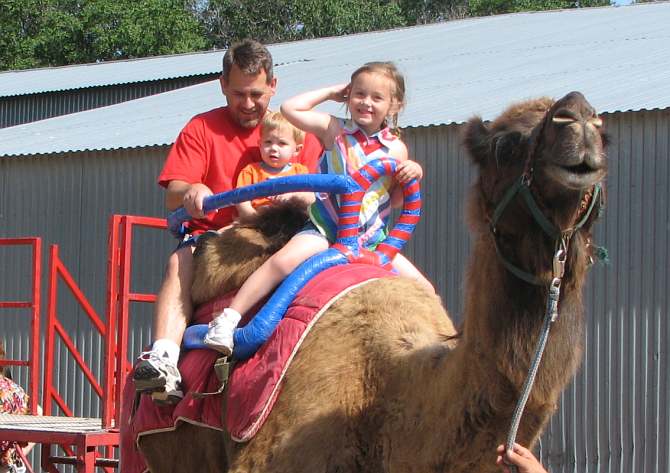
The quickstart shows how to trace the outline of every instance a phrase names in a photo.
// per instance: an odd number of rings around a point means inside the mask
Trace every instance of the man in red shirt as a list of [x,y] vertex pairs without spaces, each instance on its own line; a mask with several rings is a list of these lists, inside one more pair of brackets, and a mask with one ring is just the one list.
[[[261,120],[276,89],[277,79],[273,75],[273,64],[270,52],[261,44],[252,40],[246,40],[232,46],[224,55],[222,76],[219,81],[228,105],[196,116],[183,128],[170,152],[157,182],[167,190],[166,205],[170,211],[183,206],[193,218],[188,224],[189,232],[195,236],[207,230],[216,230],[231,224],[234,216],[234,206],[205,215],[203,211],[203,199],[213,194],[233,189],[240,170],[250,163],[260,161],[259,145]],[[167,264],[166,273],[156,301],[153,324],[153,342],[151,350],[141,354],[135,368],[134,378],[137,391],[153,392],[154,399],[166,402],[176,402],[183,397],[181,378],[177,366],[183,333],[191,318],[193,311],[190,291],[193,277],[193,245],[184,245],[171,255]],[[308,134],[298,161],[314,171],[323,148],[314,136]]]

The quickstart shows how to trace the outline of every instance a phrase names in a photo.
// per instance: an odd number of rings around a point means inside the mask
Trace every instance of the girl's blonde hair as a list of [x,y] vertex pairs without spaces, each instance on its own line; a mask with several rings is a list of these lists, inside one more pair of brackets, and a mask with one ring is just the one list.
[[302,144],[305,136],[305,132],[292,125],[280,112],[267,112],[261,122],[261,134],[274,130],[282,128],[291,131],[296,144]]
[[389,79],[393,85],[392,90],[392,98],[397,108],[393,114],[389,115],[390,123],[387,124],[393,133],[399,136],[400,132],[398,126],[398,114],[405,105],[405,83],[403,75],[399,71],[393,62],[387,61],[376,61],[367,63],[355,70],[351,76],[351,80],[350,84],[352,84],[357,76],[365,72],[383,75]]

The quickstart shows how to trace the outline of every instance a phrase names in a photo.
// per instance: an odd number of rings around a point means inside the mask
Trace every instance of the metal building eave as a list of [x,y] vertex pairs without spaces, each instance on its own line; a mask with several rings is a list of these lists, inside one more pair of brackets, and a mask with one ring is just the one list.
[[0,155],[7,156],[35,155],[77,151],[106,150],[166,145],[172,143],[183,126],[194,114],[193,110],[205,111],[217,106],[216,100],[223,101],[217,80],[205,83],[104,107],[11,127],[0,129]]
[[[578,24],[573,27],[569,24],[563,31],[557,30],[558,35],[552,39],[557,45],[566,38],[581,39],[585,48],[595,41],[610,37],[608,30],[624,28],[635,25],[623,23],[609,25],[605,22],[595,22],[589,26],[583,24],[584,18],[601,14],[614,19],[628,14],[640,16],[642,11],[634,9],[649,5],[638,5],[634,7],[613,7],[500,15],[480,18],[471,18],[432,25],[433,29],[422,26],[359,34],[336,38],[323,38],[292,43],[269,45],[276,63],[280,65],[310,60],[313,54],[327,54],[332,45],[342,46],[345,52],[358,49],[361,44],[370,43],[383,51],[393,53],[392,49],[384,47],[389,37],[401,37],[406,48],[415,55],[421,55],[422,48],[413,48],[421,43],[417,38],[432,35],[437,47],[451,46],[450,36],[475,25],[478,34],[468,35],[468,45],[481,51],[489,50],[489,55],[495,50],[486,25],[501,25],[501,33],[506,29],[523,33],[523,29],[509,28],[518,25],[519,21],[531,23],[555,22],[564,18],[568,21],[577,21],[590,29],[580,30]],[[221,71],[222,50],[200,52],[48,68],[0,72],[0,97],[7,97],[124,84],[215,74]],[[434,35],[440,30],[447,35],[444,41]],[[547,45],[540,42],[532,46],[540,50]],[[663,25],[663,15],[656,20],[656,25]],[[633,40],[621,36],[621,40]],[[614,9],[623,11],[614,14]]]
[[[599,112],[663,109],[670,108],[670,56],[667,52],[670,18],[670,2],[630,6],[516,14],[470,19],[396,30],[276,45],[272,46],[279,86],[271,105],[276,108],[286,98],[313,88],[347,81],[352,71],[362,63],[375,60],[393,60],[406,75],[407,105],[400,117],[400,127],[415,127],[464,122],[474,114],[491,120],[512,102],[540,96],[560,97],[573,90],[582,91]],[[0,156],[43,154],[71,151],[111,149],[170,144],[190,117],[225,103],[216,80],[116,105],[0,130]],[[344,107],[329,103],[323,110],[336,114],[345,114]]]
[[218,51],[207,51],[207,52],[153,57],[86,64],[25,70],[0,72],[0,97],[7,97],[101,87],[105,86],[146,82],[215,74],[220,73],[222,54]]

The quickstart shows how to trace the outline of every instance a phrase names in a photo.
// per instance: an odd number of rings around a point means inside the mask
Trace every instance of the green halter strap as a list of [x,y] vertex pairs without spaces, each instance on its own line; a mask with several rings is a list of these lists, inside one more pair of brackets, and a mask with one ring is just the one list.
[[580,220],[570,229],[562,231],[550,222],[542,212],[537,204],[530,191],[530,178],[524,172],[505,193],[495,209],[491,219],[490,228],[493,235],[496,252],[504,267],[513,274],[527,283],[540,286],[544,285],[544,281],[538,277],[516,266],[503,255],[497,240],[497,224],[507,207],[517,194],[521,195],[535,221],[549,237],[556,242],[555,247],[563,240],[568,241],[575,232],[585,224],[596,205],[600,202],[601,184],[595,184],[588,209]]

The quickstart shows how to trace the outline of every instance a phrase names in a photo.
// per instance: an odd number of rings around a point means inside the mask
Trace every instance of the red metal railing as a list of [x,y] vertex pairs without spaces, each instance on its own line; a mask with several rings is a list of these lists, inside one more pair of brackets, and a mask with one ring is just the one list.
[[[42,443],[42,467],[48,471],[56,472],[55,464],[77,464],[77,471],[93,471],[94,465],[101,467],[107,472],[117,463],[113,458],[113,449],[118,446],[118,430],[123,383],[131,367],[128,357],[129,306],[131,302],[155,302],[157,295],[131,292],[131,272],[133,228],[139,226],[162,229],[166,229],[166,220],[157,218],[113,215],[110,221],[108,253],[107,321],[103,321],[93,308],[59,257],[59,245],[50,245],[48,284],[48,297],[43,394],[44,415],[51,415],[55,403],[66,416],[73,416],[72,411],[54,385],[54,349],[57,335],[101,400],[102,427],[107,430],[93,434],[81,434],[76,439],[66,432],[55,432],[45,435],[34,432],[23,432],[26,441],[36,441]],[[101,382],[96,378],[58,318],[58,285],[60,281],[64,282],[105,343],[105,363]],[[0,245],[33,245],[33,301],[0,301],[0,307],[32,308],[30,361],[3,360],[0,364],[28,366],[30,370],[31,411],[37,413],[37,396],[39,381],[39,331],[41,263],[41,238],[17,238],[13,239],[0,239]],[[69,457],[50,456],[52,444],[60,445]],[[107,458],[103,458],[97,453],[97,448],[104,448]]]
[[[53,384],[53,353],[56,333],[58,334],[102,402],[101,409],[102,425],[104,429],[117,426],[120,418],[120,401],[125,377],[132,367],[128,359],[128,342],[129,306],[131,302],[155,302],[156,294],[131,293],[131,266],[133,227],[138,226],[162,229],[166,229],[166,220],[157,218],[122,215],[113,215],[110,220],[108,244],[107,297],[107,319],[105,324],[92,307],[60,259],[57,245],[51,245],[50,262],[46,345],[45,378],[43,399],[45,415],[50,415],[54,401],[66,415],[71,416],[72,412],[68,407]],[[57,317],[57,282],[59,276],[64,281],[95,327],[104,340],[105,350],[105,362],[102,382],[98,381],[81,356]]]
[[35,237],[27,237],[25,238],[0,238],[0,246],[9,246],[28,245],[32,246],[32,300],[26,301],[0,301],[0,308],[26,308],[31,309],[30,333],[31,333],[29,353],[29,360],[6,359],[0,361],[0,366],[27,366],[29,371],[29,407],[32,414],[37,414],[38,410],[39,369],[40,355],[40,321],[41,299],[41,261],[42,239]]
[[[45,371],[43,391],[43,405],[44,415],[52,415],[53,402],[68,416],[73,416],[73,413],[62,398],[53,382],[54,360],[54,347],[57,334],[70,353],[97,395],[102,399],[104,411],[104,401],[109,395],[103,391],[102,385],[95,376],[81,355],[60,321],[57,314],[58,281],[60,277],[70,290],[76,300],[83,309],[97,331],[103,338],[106,345],[110,343],[110,339],[113,332],[101,319],[89,302],[59,257],[59,246],[53,243],[50,247],[48,293],[47,326],[45,344]],[[111,425],[104,425],[105,428]],[[106,360],[107,364],[111,360]]]
[[[113,407],[109,404],[112,397],[111,389],[105,392],[103,385],[96,377],[80,353],[75,344],[60,321],[57,314],[58,302],[58,284],[59,278],[64,282],[104,341],[105,346],[109,346],[115,333],[108,319],[106,325],[89,302],[60,258],[58,244],[50,245],[47,319],[45,343],[45,363],[43,393],[43,407],[44,415],[52,415],[53,406],[54,402],[67,417],[75,415],[61,396],[53,382],[54,368],[54,348],[57,334],[79,367],[97,395],[101,398],[103,417],[106,411],[113,411]],[[57,471],[54,466],[54,462],[63,463],[64,458],[52,457],[49,445],[43,445],[42,454],[42,466],[49,471]],[[118,443],[118,433],[109,435],[108,443],[104,443],[99,446],[105,449],[106,457],[112,457],[113,449]],[[73,458],[78,458],[74,451],[68,445],[63,443],[60,433],[55,433],[52,440],[61,446],[65,452]],[[93,448],[89,462],[95,463],[98,455]],[[114,363],[113,357],[105,359],[105,365]],[[112,423],[101,425],[106,429],[113,427]],[[104,386],[111,385],[105,381]],[[111,471],[107,467],[104,471]]]
[[[124,215],[113,215],[110,220],[108,252],[109,263],[108,268],[108,292],[107,296],[108,306],[108,326],[116,328],[116,338],[110,336],[110,342],[107,346],[107,360],[117,360],[116,366],[107,365],[107,374],[106,379],[110,381],[111,394],[109,398],[110,409],[103,412],[103,426],[107,422],[111,422],[112,417],[118,421],[120,417],[121,397],[125,378],[132,366],[128,359],[129,306],[131,302],[155,302],[157,295],[131,292],[131,266],[133,227],[138,226],[161,229],[167,228],[166,220],[159,218]],[[113,415],[111,409],[112,404],[114,408]]]
[[[108,243],[107,296],[107,319],[105,324],[88,301],[60,259],[57,245],[52,245],[50,253],[45,372],[43,400],[45,415],[50,415],[54,402],[67,417],[73,414],[53,384],[54,346],[57,334],[101,400],[102,427],[108,429],[119,428],[121,397],[125,378],[131,367],[128,357],[129,306],[131,302],[155,302],[156,294],[131,293],[131,270],[133,229],[136,225],[161,229],[166,229],[166,219],[120,215],[113,215],[110,220]],[[65,283],[104,341],[105,351],[104,373],[100,382],[89,368],[59,320],[56,312],[59,277]],[[54,459],[63,464],[64,458],[50,457],[48,452],[43,452],[43,466],[51,471]],[[112,449],[116,444],[102,443],[108,457],[112,457]],[[93,457],[84,463],[101,463],[94,452]],[[73,455],[71,448],[61,444],[66,453]]]

